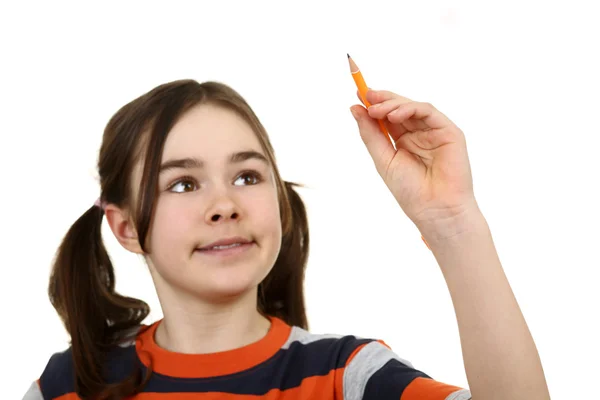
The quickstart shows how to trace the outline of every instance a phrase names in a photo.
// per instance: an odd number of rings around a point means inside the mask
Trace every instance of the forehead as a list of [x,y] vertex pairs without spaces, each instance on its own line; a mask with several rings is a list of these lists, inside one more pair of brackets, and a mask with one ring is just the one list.
[[172,128],[166,140],[162,157],[163,161],[173,158],[197,156],[207,160],[214,159],[222,159],[235,151],[242,149],[246,150],[251,149],[262,153],[262,148],[256,134],[248,123],[235,112],[226,108],[210,104],[202,104],[194,107],[182,116]]

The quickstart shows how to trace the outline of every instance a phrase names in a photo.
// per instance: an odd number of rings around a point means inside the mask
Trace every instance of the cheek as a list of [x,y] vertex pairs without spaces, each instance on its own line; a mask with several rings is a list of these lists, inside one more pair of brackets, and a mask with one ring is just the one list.
[[267,228],[271,231],[276,234],[281,234],[281,224],[280,215],[279,211],[278,204],[274,204],[271,208],[265,209],[263,213],[261,213],[261,222],[265,228]]
[[254,224],[259,227],[264,234],[275,237],[276,239],[281,236],[281,224],[279,206],[278,200],[276,194],[269,193],[256,199],[250,206],[250,208],[254,217]]
[[193,222],[190,216],[193,215],[191,210],[186,210],[185,204],[171,204],[167,201],[160,201],[157,205],[156,212],[154,216],[154,237],[164,243],[174,244],[181,241],[183,237],[189,235]]

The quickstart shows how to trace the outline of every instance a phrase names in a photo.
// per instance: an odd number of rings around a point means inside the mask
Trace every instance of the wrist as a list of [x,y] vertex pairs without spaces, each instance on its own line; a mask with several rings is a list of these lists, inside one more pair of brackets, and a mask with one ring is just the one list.
[[416,225],[427,244],[431,250],[439,246],[450,245],[461,241],[473,234],[479,234],[483,231],[488,230],[487,221],[475,201],[473,204],[455,213],[451,216],[446,216],[442,218],[433,218],[422,221],[416,224]]

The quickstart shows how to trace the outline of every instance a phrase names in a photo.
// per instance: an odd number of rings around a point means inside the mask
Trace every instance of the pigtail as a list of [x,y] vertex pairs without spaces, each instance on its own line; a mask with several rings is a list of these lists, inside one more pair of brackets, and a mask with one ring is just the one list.
[[[149,312],[149,306],[143,301],[119,295],[115,291],[115,279],[113,267],[101,237],[103,209],[94,205],[89,209],[71,226],[58,249],[51,271],[48,292],[51,303],[56,310],[71,338],[71,345],[75,374],[75,388],[80,398],[123,398],[116,395],[114,387],[107,387],[105,372],[103,368],[108,353],[112,347],[123,339],[123,334],[140,325]],[[119,393],[131,393],[141,380],[139,371],[117,387]]]

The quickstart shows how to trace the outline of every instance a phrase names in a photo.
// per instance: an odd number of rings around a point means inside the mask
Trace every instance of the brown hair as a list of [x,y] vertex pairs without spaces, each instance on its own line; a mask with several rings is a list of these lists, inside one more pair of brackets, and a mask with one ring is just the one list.
[[[265,129],[246,101],[233,89],[224,84],[216,82],[199,83],[193,80],[179,80],[161,85],[123,106],[110,120],[105,129],[99,155],[98,166],[102,201],[133,210],[133,215],[142,249],[146,250],[145,244],[155,204],[159,165],[167,135],[179,118],[193,106],[209,103],[231,109],[245,119],[255,132],[273,168],[279,197],[282,232],[281,250],[272,270],[259,286],[257,304],[261,314],[277,316],[289,324],[308,329],[303,290],[304,273],[309,249],[308,223],[304,203],[293,187],[300,185],[282,180],[277,167],[273,149]],[[70,336],[75,375],[75,388],[81,398],[107,399],[127,397],[140,391],[151,375],[150,367],[143,378],[139,369],[122,382],[109,385],[106,381],[104,368],[108,351],[116,345],[129,339],[149,313],[149,306],[144,301],[121,295],[115,291],[115,278],[112,264],[101,237],[103,210],[93,205],[70,228],[59,247],[53,264],[48,287],[49,297]],[[143,160],[141,190],[137,204],[133,204],[131,179],[134,165]]]

